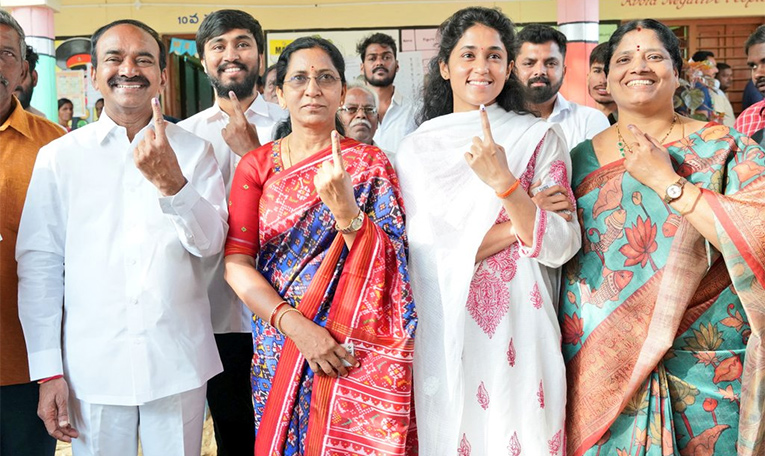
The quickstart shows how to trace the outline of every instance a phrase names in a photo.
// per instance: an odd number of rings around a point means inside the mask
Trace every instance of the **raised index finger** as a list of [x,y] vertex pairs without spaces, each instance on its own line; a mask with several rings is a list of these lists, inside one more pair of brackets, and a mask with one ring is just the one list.
[[244,113],[242,109],[241,104],[236,95],[234,91],[229,91],[229,95],[233,108],[234,113],[237,117],[244,118]]
[[158,97],[152,98],[153,121],[157,138],[165,138],[165,130],[166,124],[162,112]]
[[332,148],[334,165],[335,169],[345,170],[344,163],[341,151],[340,144],[339,135],[337,131],[333,130],[331,134]]
[[483,104],[479,107],[482,126],[484,137],[484,141],[493,143],[494,142],[489,121],[488,114],[484,105]]
[[628,128],[635,138],[640,145],[644,145],[650,147],[654,145],[650,140],[648,136],[644,133],[634,124],[629,124]]

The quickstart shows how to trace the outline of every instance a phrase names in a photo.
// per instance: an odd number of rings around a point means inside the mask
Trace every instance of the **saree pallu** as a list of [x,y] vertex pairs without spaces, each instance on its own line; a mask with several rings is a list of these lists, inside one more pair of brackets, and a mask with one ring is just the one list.
[[765,388],[765,353],[762,342],[765,314],[765,153],[749,138],[725,126],[709,123],[697,132],[667,146],[677,173],[699,188],[712,209],[723,251],[719,252],[657,194],[635,180],[624,169],[622,160],[600,167],[589,140],[572,151],[573,183],[583,230],[583,249],[565,267],[560,315],[569,389],[567,412],[568,453],[572,455],[750,455],[763,455]]
[[[285,300],[317,324],[326,328],[338,343],[353,343],[360,368],[350,368],[348,377],[336,378],[314,375],[293,342],[260,318],[253,319],[254,349],[252,380],[256,427],[255,455],[404,455],[410,431],[413,341],[416,320],[407,269],[403,208],[396,175],[382,150],[347,139],[340,142],[346,167],[351,176],[357,203],[367,216],[349,252],[334,225],[334,217],[316,194],[312,179],[323,162],[331,158],[331,149],[322,150],[282,172],[279,140],[246,155],[233,182],[230,207],[231,225],[226,254],[243,253],[257,256],[257,268]],[[261,192],[256,202],[242,194]],[[241,212],[255,214],[242,219]],[[271,169],[264,172],[264,161]]]

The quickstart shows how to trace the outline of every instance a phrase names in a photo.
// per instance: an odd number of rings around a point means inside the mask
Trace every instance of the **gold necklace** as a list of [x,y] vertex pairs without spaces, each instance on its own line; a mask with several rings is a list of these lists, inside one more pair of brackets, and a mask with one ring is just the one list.
[[[619,125],[619,121],[616,124],[616,129],[618,141],[617,143],[621,156],[625,157],[624,151],[625,149],[632,154],[632,149],[626,142],[620,132]],[[673,130],[678,118],[676,112],[673,116],[673,119],[669,129],[660,142],[663,145],[666,140],[669,136]]]

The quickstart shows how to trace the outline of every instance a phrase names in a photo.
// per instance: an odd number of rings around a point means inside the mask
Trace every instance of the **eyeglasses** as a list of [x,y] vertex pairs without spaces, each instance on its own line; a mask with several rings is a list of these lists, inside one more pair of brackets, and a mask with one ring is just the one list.
[[329,73],[324,73],[317,76],[296,75],[284,81],[289,86],[294,89],[304,89],[308,84],[310,79],[314,79],[319,87],[324,88],[331,88],[341,79]]
[[349,114],[356,115],[359,111],[363,111],[363,113],[369,116],[377,115],[377,108],[372,106],[364,105],[347,105],[339,108],[338,110]]

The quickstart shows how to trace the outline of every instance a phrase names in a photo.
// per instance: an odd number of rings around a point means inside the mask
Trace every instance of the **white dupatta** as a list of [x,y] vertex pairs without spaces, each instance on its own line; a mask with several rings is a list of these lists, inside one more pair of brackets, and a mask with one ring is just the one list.
[[[501,209],[501,202],[490,187],[481,181],[470,168],[464,158],[474,136],[483,137],[479,110],[442,116],[426,122],[403,140],[396,156],[396,168],[404,198],[410,255],[409,268],[418,316],[418,326],[415,341],[414,377],[415,404],[421,455],[430,456],[448,447],[450,455],[456,451],[462,413],[464,391],[462,365],[467,300],[474,271],[475,256],[486,233],[496,221]],[[537,146],[553,125],[531,115],[517,115],[494,105],[487,107],[494,140],[505,148],[510,169],[517,178],[524,173]],[[481,357],[483,353],[473,353],[474,357]]]

